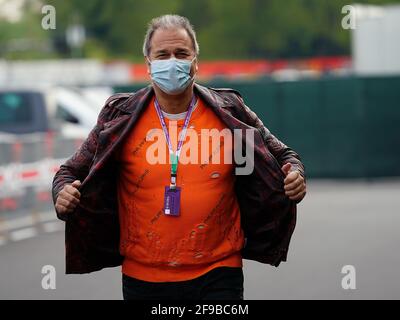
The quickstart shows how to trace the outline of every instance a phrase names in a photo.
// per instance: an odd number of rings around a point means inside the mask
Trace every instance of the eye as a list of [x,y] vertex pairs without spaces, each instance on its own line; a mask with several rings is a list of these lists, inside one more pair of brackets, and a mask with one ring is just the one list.
[[180,53],[177,53],[176,56],[178,59],[184,59],[188,57],[189,55],[186,53],[182,53],[184,52]]
[[165,53],[159,53],[156,55],[156,59],[167,59],[169,58],[169,54]]

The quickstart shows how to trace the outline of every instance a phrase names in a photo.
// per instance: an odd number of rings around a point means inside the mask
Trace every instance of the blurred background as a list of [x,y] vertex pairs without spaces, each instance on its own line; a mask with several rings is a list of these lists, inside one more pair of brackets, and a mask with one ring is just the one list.
[[[93,126],[106,99],[115,92],[132,92],[147,85],[149,81],[141,50],[147,25],[151,18],[172,12],[188,17],[195,28],[200,46],[198,82],[211,87],[229,87],[239,90],[247,103],[275,135],[300,154],[305,165],[308,179],[308,196],[298,207],[298,221],[287,262],[277,268],[245,261],[245,299],[400,299],[400,256],[398,252],[400,241],[400,124],[400,0],[359,1],[355,4],[344,0],[200,0],[191,1],[121,0],[116,1],[96,0],[0,0],[0,299],[122,299],[120,268],[105,270],[90,275],[64,276],[64,224],[56,220],[51,198],[51,181],[59,166],[77,149]],[[44,290],[42,268],[47,265],[54,266],[57,273],[55,290]],[[349,265],[354,267],[356,288],[344,290],[342,268]]]

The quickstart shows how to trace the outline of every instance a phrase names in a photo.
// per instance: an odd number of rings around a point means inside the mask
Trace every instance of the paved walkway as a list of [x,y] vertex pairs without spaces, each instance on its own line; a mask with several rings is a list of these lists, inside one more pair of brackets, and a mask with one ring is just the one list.
[[[307,198],[299,207],[298,224],[293,238],[288,261],[277,268],[247,261],[245,263],[245,299],[400,299],[400,180],[381,182],[345,182],[313,181],[309,183],[309,192]],[[119,267],[87,275],[64,276],[64,237],[58,226],[50,221],[45,229],[28,232],[15,233],[13,238],[0,245],[0,299],[121,299],[121,277]],[[44,265],[53,265],[56,269],[56,290],[43,290],[41,285],[42,277],[41,270]],[[356,270],[356,290],[343,290],[341,284],[343,275],[341,271],[344,265],[353,265]]]

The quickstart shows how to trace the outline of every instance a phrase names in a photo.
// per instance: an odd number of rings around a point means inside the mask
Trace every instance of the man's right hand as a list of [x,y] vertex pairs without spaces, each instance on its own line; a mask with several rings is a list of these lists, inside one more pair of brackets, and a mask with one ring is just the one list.
[[80,188],[81,184],[81,183],[78,179],[71,184],[65,185],[63,189],[59,192],[56,203],[55,207],[57,212],[61,215],[66,214],[73,212],[79,203],[80,201],[80,197],[81,195],[78,189]]

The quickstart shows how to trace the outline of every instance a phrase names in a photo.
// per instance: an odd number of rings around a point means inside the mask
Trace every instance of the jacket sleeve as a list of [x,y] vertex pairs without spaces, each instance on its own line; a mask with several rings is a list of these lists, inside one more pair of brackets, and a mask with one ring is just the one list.
[[239,103],[244,110],[246,120],[245,122],[251,126],[259,130],[268,149],[271,153],[277,160],[281,166],[288,163],[292,164],[292,170],[298,170],[305,180],[305,169],[300,157],[297,153],[282,142],[271,133],[264,125],[255,112],[250,109],[244,102],[242,98],[239,95],[235,95],[239,101]]
[[[53,180],[52,191],[53,203],[55,204],[59,193],[66,184],[70,184],[76,180],[80,180],[82,182],[87,176],[91,167],[97,147],[99,133],[102,129],[104,124],[107,120],[107,116],[109,112],[110,105],[107,101],[99,115],[95,126],[91,131],[86,139],[75,153],[62,165],[60,167]],[[61,220],[66,221],[68,216],[64,215],[60,215],[56,210],[57,217]]]

